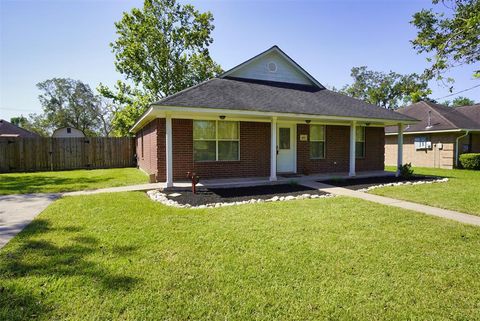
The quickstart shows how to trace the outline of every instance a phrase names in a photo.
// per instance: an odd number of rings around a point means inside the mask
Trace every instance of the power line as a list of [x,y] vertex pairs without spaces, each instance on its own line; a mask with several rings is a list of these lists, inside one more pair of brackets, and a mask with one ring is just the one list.
[[474,89],[478,87],[480,87],[480,84],[474,86],[473,87],[462,90],[455,93],[450,94],[442,97],[436,98],[434,99],[437,100],[453,96],[470,90]]

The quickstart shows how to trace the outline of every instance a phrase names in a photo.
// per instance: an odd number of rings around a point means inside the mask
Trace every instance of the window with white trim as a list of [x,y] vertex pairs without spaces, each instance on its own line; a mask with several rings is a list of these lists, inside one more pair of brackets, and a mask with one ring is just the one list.
[[309,133],[310,147],[310,159],[325,159],[325,125],[310,125]]
[[356,135],[355,133],[356,143],[355,148],[356,158],[364,158],[365,156],[365,127],[363,126],[357,126],[356,129]]
[[239,144],[240,140],[239,135],[239,122],[233,121],[201,120],[193,120],[193,135],[194,157],[194,161],[232,161],[239,160]]

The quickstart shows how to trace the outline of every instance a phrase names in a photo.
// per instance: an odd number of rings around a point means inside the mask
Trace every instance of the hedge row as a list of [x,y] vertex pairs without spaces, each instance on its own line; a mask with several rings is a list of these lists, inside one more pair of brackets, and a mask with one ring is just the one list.
[[480,153],[466,153],[460,155],[459,160],[462,167],[462,168],[466,169],[475,170],[480,170]]

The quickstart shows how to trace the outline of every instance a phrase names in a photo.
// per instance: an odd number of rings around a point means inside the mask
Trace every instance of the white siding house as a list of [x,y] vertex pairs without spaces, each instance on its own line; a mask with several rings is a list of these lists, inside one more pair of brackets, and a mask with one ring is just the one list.
[[82,131],[72,127],[67,127],[63,128],[60,128],[54,131],[52,135],[53,138],[78,138],[85,137],[85,135]]

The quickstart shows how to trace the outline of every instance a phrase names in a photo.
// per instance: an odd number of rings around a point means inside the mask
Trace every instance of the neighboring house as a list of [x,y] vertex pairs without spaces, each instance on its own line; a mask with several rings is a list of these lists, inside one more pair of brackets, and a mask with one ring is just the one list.
[[[458,155],[469,152],[480,152],[480,104],[454,108],[428,102],[419,102],[412,105],[399,109],[398,113],[422,120],[418,123],[404,127],[403,158],[405,163],[411,163],[415,166],[443,168],[452,168],[457,166]],[[396,127],[386,127],[386,134],[385,159],[387,165],[395,165],[397,157],[397,135],[398,131]]]
[[413,118],[328,90],[281,50],[276,45],[219,76],[179,92],[152,104],[131,129],[136,135],[138,166],[155,177],[157,181],[166,181],[166,186],[172,186],[174,180],[185,180],[188,171],[194,171],[202,178],[269,177],[273,182],[280,175],[348,172],[353,177],[357,171],[384,170],[384,126],[415,123]]
[[17,126],[5,120],[1,119],[0,120],[0,137],[9,137],[30,138],[35,138],[40,137],[39,135]]
[[82,131],[72,127],[67,127],[63,128],[60,128],[55,130],[52,135],[53,138],[80,138],[85,137],[85,135]]

